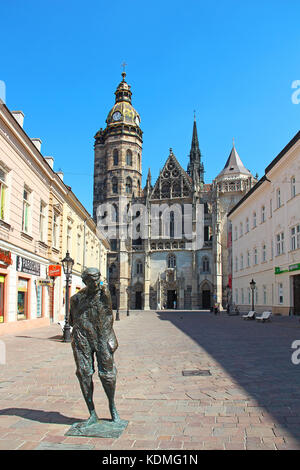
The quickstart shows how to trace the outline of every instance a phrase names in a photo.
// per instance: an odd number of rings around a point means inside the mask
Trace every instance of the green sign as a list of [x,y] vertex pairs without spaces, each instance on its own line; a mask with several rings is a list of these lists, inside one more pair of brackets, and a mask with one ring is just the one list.
[[279,267],[275,267],[275,275],[293,271],[300,270],[300,263],[294,263],[296,264],[288,265],[290,266],[286,269],[282,269]]

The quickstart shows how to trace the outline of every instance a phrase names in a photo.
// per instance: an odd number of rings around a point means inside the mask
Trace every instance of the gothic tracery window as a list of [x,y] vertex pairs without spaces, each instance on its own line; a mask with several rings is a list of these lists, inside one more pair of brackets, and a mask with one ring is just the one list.
[[172,254],[168,256],[167,260],[167,264],[168,268],[175,268],[176,266],[176,256]]

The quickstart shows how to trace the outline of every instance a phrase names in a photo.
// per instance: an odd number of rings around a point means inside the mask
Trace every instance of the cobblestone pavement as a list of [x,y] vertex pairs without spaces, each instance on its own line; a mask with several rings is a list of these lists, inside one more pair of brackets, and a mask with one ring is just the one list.
[[[89,417],[75,373],[75,367],[70,344],[61,342],[61,329],[55,325],[0,337],[6,347],[6,365],[0,365],[0,449],[165,449],[235,449],[300,449],[300,367],[291,362],[291,343],[300,338],[300,322],[296,317],[275,317],[269,324],[243,320],[240,316],[232,317],[204,312],[131,312],[131,316],[121,315],[121,320],[114,323],[119,345],[115,357],[118,373],[116,401],[121,418],[129,420],[128,427],[118,439],[68,437],[64,435],[72,423]],[[110,418],[106,398],[97,374],[94,374],[95,402],[98,415],[103,418]],[[182,370],[210,370],[211,376],[183,376]]]

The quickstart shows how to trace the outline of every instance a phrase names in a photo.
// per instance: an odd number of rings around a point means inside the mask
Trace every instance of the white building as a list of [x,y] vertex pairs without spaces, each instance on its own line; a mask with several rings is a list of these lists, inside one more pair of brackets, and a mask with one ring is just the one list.
[[252,279],[256,282],[254,298],[255,308],[257,312],[271,309],[273,313],[290,314],[300,314],[300,131],[295,136],[271,163],[265,168],[265,174],[251,190],[238,202],[228,215],[232,225],[232,258],[233,276],[232,293],[233,301],[243,310],[251,309],[252,303],[252,293],[249,285]]

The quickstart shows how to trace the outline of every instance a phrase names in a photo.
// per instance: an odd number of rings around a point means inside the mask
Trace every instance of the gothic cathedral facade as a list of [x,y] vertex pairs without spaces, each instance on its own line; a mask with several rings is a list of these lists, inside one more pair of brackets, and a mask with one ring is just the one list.
[[[126,73],[122,72],[122,80],[115,91],[115,102],[106,119],[106,127],[95,134],[93,216],[99,227],[108,232],[111,242],[111,248],[108,254],[108,282],[114,308],[144,310],[165,308],[182,310],[209,309],[216,303],[224,308],[231,299],[231,281],[232,265],[230,251],[232,232],[226,216],[230,210],[256,182],[250,171],[245,168],[234,146],[221,173],[210,183],[204,183],[204,167],[198,140],[196,121],[194,120],[190,154],[186,172],[182,167],[171,149],[157,180],[152,183],[149,169],[145,187],[142,189],[142,154],[143,134],[140,126],[141,118],[132,105],[132,95],[131,88],[126,81]],[[194,243],[198,225],[200,214],[203,227],[202,244]],[[134,235],[129,235],[128,227],[134,225]],[[188,224],[191,230],[185,229]]]

